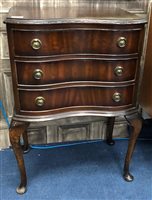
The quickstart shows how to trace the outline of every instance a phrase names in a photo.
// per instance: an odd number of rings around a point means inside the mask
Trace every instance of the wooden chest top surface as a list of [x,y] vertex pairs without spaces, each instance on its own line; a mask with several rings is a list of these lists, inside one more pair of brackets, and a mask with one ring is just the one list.
[[6,20],[6,22],[11,23],[31,23],[34,19],[35,23],[56,23],[83,22],[88,23],[92,22],[101,23],[115,24],[115,23],[119,24],[141,23],[146,22],[146,21],[145,17],[142,18],[135,14],[129,12],[125,10],[118,8],[117,7],[113,8],[106,6],[90,4],[89,3],[84,7],[83,5],[82,7],[78,5],[73,7],[71,6],[65,7],[61,6],[53,7],[36,7],[32,6],[12,7],[9,12],[9,14]]

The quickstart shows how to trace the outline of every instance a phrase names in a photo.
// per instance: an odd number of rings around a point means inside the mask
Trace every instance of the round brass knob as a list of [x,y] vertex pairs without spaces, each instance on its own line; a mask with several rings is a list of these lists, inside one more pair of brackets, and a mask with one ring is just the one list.
[[114,70],[115,75],[118,76],[122,76],[123,74],[123,67],[121,66],[116,66]]
[[31,45],[34,50],[37,50],[41,48],[42,44],[42,42],[38,39],[36,38],[31,41]]
[[126,46],[127,42],[126,38],[124,37],[120,37],[119,39],[118,37],[117,43],[118,47],[123,48]]
[[114,102],[120,102],[121,100],[121,94],[117,92],[114,93],[112,98]]
[[35,100],[35,104],[40,107],[44,105],[45,103],[45,99],[41,96],[37,97]]
[[43,71],[39,69],[35,69],[33,73],[33,77],[37,80],[40,80],[43,76]]

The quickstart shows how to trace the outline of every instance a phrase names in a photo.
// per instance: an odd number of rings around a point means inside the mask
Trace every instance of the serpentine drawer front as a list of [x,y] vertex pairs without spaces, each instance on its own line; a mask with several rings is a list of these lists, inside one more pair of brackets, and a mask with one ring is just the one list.
[[[13,86],[15,105],[15,110],[10,130],[10,140],[17,158],[21,175],[21,183],[17,190],[18,193],[24,193],[26,188],[26,176],[21,147],[19,140],[22,134],[24,141],[24,149],[28,148],[26,129],[30,122],[34,122],[45,121],[72,116],[108,116],[107,143],[113,144],[112,133],[114,124],[114,120],[116,116],[131,114],[137,110],[138,106],[139,79],[140,73],[140,59],[141,59],[146,19],[117,8],[112,9],[93,6],[88,4],[85,8],[75,7],[57,7],[53,8],[23,7],[15,7],[11,9],[6,20],[7,32],[11,64]],[[133,137],[129,146],[124,169],[124,176],[125,180],[129,181],[133,180],[133,176],[129,172],[129,164],[136,138]]]
[[[52,55],[73,54],[80,54],[84,53],[93,54],[129,54],[138,52],[138,45],[140,33],[140,27],[134,30],[130,30],[131,26],[126,29],[121,31],[120,29],[113,27],[106,27],[98,26],[93,28],[89,25],[81,27],[73,25],[68,27],[64,28],[59,27],[54,30],[50,27],[39,27],[39,30],[35,29],[28,31],[28,27],[26,27],[22,30],[23,29],[17,29],[13,30],[13,39],[15,55],[18,56],[48,56]],[[48,28],[47,32],[45,30]]]
[[[143,24],[116,25],[114,24],[85,24],[68,23],[66,24],[37,24],[9,24],[8,28],[12,37],[9,38],[11,46],[13,60],[14,82],[16,114],[33,115],[35,113],[25,111],[46,111],[36,113],[42,115],[51,114],[51,110],[57,109],[63,111],[74,111],[78,108],[89,109],[96,111],[103,109],[105,114],[105,106],[107,106],[107,113],[115,110],[124,112],[125,109],[134,109],[136,106],[136,96],[138,85],[137,81],[139,70],[139,57],[141,50],[141,42],[143,34]],[[37,106],[34,101],[38,96],[43,96],[44,106]],[[120,99],[115,101],[113,97],[114,93],[119,93]],[[32,101],[28,103],[27,99],[32,95]],[[58,101],[62,98],[62,103]]]
[[[110,109],[123,109],[119,106],[127,107],[131,107],[133,103],[133,94],[134,88],[131,84],[131,86],[119,87],[106,87],[92,86],[92,83],[90,86],[74,85],[73,86],[69,85],[62,86],[56,89],[57,88],[47,89],[48,88],[42,89],[34,89],[20,90],[19,92],[21,112],[28,111],[38,111],[47,110],[48,114],[48,110],[61,109],[61,111],[66,108],[76,107],[78,108],[83,107],[87,109],[89,109],[89,107],[93,107],[90,109],[98,109],[102,110],[106,107]],[[39,105],[39,100],[41,96],[42,101],[43,101],[42,105]],[[27,100],[30,99],[30,102]]]
[[76,81],[91,81],[110,82],[114,82],[116,84],[123,81],[123,82],[127,81],[128,82],[134,81],[136,77],[136,72],[138,64],[138,60],[134,58],[119,58],[115,59],[109,58],[105,60],[101,58],[90,58],[92,59],[87,58],[83,59],[79,58],[71,58],[66,60],[46,61],[38,61],[32,62],[28,61],[24,62],[23,61],[19,61],[15,63],[17,72],[18,85],[22,85],[23,86],[27,85],[31,86],[60,83]]

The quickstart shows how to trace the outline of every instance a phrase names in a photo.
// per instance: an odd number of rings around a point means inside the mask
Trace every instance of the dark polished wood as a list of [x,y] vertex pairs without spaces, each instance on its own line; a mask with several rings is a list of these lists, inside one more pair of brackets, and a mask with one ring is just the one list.
[[108,145],[114,145],[115,142],[114,141],[112,135],[114,126],[115,118],[116,117],[109,117],[107,120],[107,127],[106,136],[106,140]]
[[[102,107],[112,108],[112,107],[116,108],[121,109],[121,106],[126,106],[131,105],[132,107],[133,93],[134,88],[131,84],[131,86],[124,87],[104,87],[94,86],[86,84],[88,86],[79,86],[77,85],[67,86],[63,88],[53,89],[49,89],[31,90],[20,90],[19,92],[20,104],[21,111],[33,111],[32,115],[33,114],[38,111],[44,111],[44,112],[49,110],[60,109],[72,107],[81,107],[79,106],[85,107],[89,106],[92,107],[94,106],[94,110],[100,109],[101,111]],[[44,99],[44,103],[41,107],[36,104],[36,98],[38,97],[43,97]],[[114,101],[113,97],[115,93],[120,93],[121,95],[120,99],[121,98],[119,102]],[[27,100],[30,99],[30,102]]]
[[[25,62],[17,61],[16,63],[18,82],[18,84],[23,86],[26,85],[31,86],[50,84],[66,82],[79,81],[92,81],[109,82],[113,82],[118,83],[122,81],[134,81],[138,64],[137,58],[124,58],[116,59],[109,58],[104,60],[99,57],[90,59],[85,57],[81,59],[72,58],[70,59],[65,58],[55,61],[46,62],[35,60],[35,62]],[[34,74],[37,69],[42,70],[42,76],[39,80],[34,78]],[[118,76],[116,72],[118,66],[122,67],[122,75]]]
[[[26,132],[27,124],[24,122],[36,122],[62,118],[73,116],[108,116],[107,125],[107,144],[113,144],[112,136],[115,119],[116,116],[131,114],[138,108],[137,94],[139,85],[140,61],[142,49],[146,19],[118,8],[115,9],[105,8],[101,6],[98,7],[89,4],[84,8],[78,7],[60,7],[52,8],[26,7],[15,7],[11,9],[8,16],[5,21],[7,28],[7,32],[11,65],[15,105],[15,111],[10,132],[10,140],[19,166],[21,177],[21,183],[17,191],[20,194],[25,192],[26,188],[26,175],[22,151],[28,149],[28,137]],[[129,165],[135,142],[137,138],[139,129],[135,129],[131,137],[125,164],[125,178],[129,173]],[[21,134],[24,141],[23,150],[20,141]]]
[[[29,123],[23,122],[19,122],[12,120],[9,131],[10,140],[14,153],[16,157],[17,163],[18,161],[18,165],[20,172],[21,182],[19,186],[18,188],[17,186],[17,193],[23,194],[26,190],[27,181],[25,168],[24,163],[23,154],[23,150],[27,150],[28,140],[27,142],[27,137],[25,136],[27,129],[27,128],[29,125]],[[20,144],[21,136],[22,136],[24,140],[24,145],[22,150],[22,145]]]
[[86,1],[86,4],[82,6],[82,4],[80,3],[84,1],[81,1],[77,3],[77,7],[72,5],[66,6],[57,5],[57,3],[55,7],[44,6],[42,7],[35,7],[34,5],[30,4],[23,6],[17,6],[10,9],[6,22],[10,23],[29,24],[33,23],[33,21],[34,21],[40,24],[44,24],[46,22],[47,24],[56,23],[71,23],[74,21],[78,23],[82,22],[82,23],[86,22],[87,23],[93,22],[94,23],[99,23],[120,24],[127,23],[136,24],[145,23],[146,21],[145,17],[139,16],[119,8],[120,7],[111,7],[107,6],[104,4],[100,3],[96,4],[96,2],[88,1]]
[[22,148],[24,153],[28,153],[30,149],[28,141],[28,137],[27,130],[26,128],[25,130],[22,134],[23,141],[23,145]]
[[[35,31],[36,30],[30,31],[24,31],[28,28],[24,25],[24,29],[14,30],[13,32],[14,40],[15,56],[49,56],[53,55],[76,54],[121,54],[132,54],[138,52],[138,44],[140,37],[140,29],[130,30],[131,31],[126,30],[122,30],[113,28],[111,31],[110,28],[105,31],[106,27],[102,27],[96,30],[88,27],[83,30],[83,28],[79,28],[74,25],[70,26],[64,30],[59,27],[54,30],[51,29],[45,32],[46,27],[44,25],[40,28],[43,30]],[[41,46],[39,50],[31,49],[31,42],[34,38],[38,38],[41,42]],[[127,41],[126,46],[127,47],[121,48],[117,45],[117,43],[120,37],[125,37]],[[23,37],[24,39],[27,42],[23,42]]]
[[141,89],[140,98],[140,103],[145,112],[152,117],[152,53],[151,55],[152,49],[152,3],[150,6],[149,18],[148,31],[147,40],[147,44],[145,56],[144,71],[142,79]]
[[[122,110],[130,105],[134,109],[136,102],[138,84],[139,64],[142,47],[142,42],[144,30],[143,22],[140,24],[125,24],[123,20],[121,24],[100,24],[96,23],[92,24],[79,24],[75,23],[65,24],[36,24],[35,20],[32,24],[15,24],[7,23],[7,28],[12,71],[16,113],[17,115],[27,111],[45,110],[40,115],[53,114],[47,110],[69,107],[84,106],[100,107],[101,115],[105,116],[104,106],[111,106],[111,110],[116,104],[119,112],[120,106],[122,106]],[[36,108],[32,107],[35,103],[34,98],[41,96],[46,100],[44,106]],[[121,92],[122,97],[118,104],[113,101],[113,94],[117,92]],[[40,70],[39,74],[40,78],[36,79],[35,70]],[[116,71],[116,67],[121,67],[122,71],[120,75]],[[32,47],[32,40],[36,40],[37,47]],[[121,39],[125,46],[118,46]],[[27,101],[29,94],[32,98],[32,102]],[[60,99],[64,99],[63,104],[60,104]],[[72,102],[73,99],[79,103]],[[30,112],[31,116],[36,114]],[[29,90],[32,86],[33,90]],[[78,100],[78,95],[81,97]],[[76,93],[78,94],[75,99]],[[67,100],[67,94],[68,96],[68,103]],[[108,22],[110,23],[110,18]],[[45,92],[43,91],[45,87]]]
[[124,174],[123,176],[125,180],[129,182],[133,181],[134,177],[133,176],[129,171],[129,167],[130,163],[133,153],[133,152],[135,148],[136,142],[141,130],[142,126],[142,119],[139,118],[138,120],[138,118],[136,119],[131,120],[129,125],[130,125],[131,130],[130,132],[129,143],[127,152],[125,160],[124,169]]

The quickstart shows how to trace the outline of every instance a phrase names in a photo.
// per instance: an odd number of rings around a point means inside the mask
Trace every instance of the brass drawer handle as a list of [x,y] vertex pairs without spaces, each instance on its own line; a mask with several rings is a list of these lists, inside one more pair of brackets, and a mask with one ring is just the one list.
[[42,44],[41,40],[40,40],[36,38],[31,41],[31,45],[34,50],[37,50],[41,48]]
[[128,40],[124,37],[120,37],[119,39],[118,37],[117,43],[118,47],[122,48],[126,47],[127,41]]
[[39,69],[35,69],[33,73],[33,75],[34,79],[39,80],[43,77],[43,71]]
[[121,66],[116,66],[114,70],[115,75],[118,76],[122,76],[123,74],[123,67]]
[[121,100],[121,94],[117,92],[114,93],[112,98],[114,102],[120,102]]
[[35,103],[36,105],[40,107],[44,105],[45,103],[45,99],[41,96],[37,97],[36,96]]

